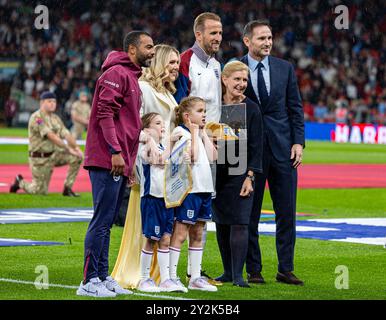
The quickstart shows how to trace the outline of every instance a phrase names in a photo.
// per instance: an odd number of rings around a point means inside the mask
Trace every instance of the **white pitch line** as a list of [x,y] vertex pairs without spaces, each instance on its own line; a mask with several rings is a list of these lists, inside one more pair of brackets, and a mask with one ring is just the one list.
[[[196,299],[178,297],[161,295],[155,295],[143,293],[138,293],[134,292],[133,295],[140,296],[148,297],[165,299],[176,300],[194,300]],[[35,285],[35,282],[19,280],[12,279],[0,278],[0,282],[4,282],[20,284]],[[59,284],[55,284],[49,283],[48,286],[51,287],[55,287],[69,289],[78,289],[78,286],[72,286]]]
[[[0,278],[0,282],[5,282],[21,284],[35,285],[35,283],[34,282],[19,280],[12,279]],[[61,285],[57,284],[53,284],[49,283],[48,285],[52,287],[56,287],[70,289],[75,289],[79,288],[77,286]]]

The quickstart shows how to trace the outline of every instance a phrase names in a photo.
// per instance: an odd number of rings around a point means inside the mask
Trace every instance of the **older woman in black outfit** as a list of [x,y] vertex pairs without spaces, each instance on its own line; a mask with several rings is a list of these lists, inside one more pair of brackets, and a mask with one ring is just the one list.
[[[253,205],[253,192],[255,175],[262,173],[262,152],[263,148],[262,131],[262,119],[259,106],[243,94],[247,86],[249,67],[238,61],[233,61],[226,64],[222,73],[223,95],[223,105],[246,103],[247,127],[247,153],[243,155],[247,158],[247,166],[241,175],[232,175],[229,170],[233,167],[238,167],[240,163],[234,164],[226,163],[217,165],[216,190],[216,198],[213,204],[213,220],[216,224],[216,235],[225,273],[215,280],[223,282],[233,282],[234,285],[242,287],[250,287],[243,279],[243,270],[247,255],[248,241],[248,226]],[[242,145],[236,145],[236,152],[242,156]]]

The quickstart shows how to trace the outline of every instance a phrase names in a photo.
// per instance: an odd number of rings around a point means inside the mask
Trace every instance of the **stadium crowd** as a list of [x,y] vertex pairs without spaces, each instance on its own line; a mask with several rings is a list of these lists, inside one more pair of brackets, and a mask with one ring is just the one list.
[[234,57],[241,57],[246,51],[242,42],[242,29],[247,22],[254,19],[268,17],[275,33],[273,54],[291,61],[295,65],[303,101],[306,121],[331,122],[362,122],[386,124],[386,24],[385,7],[383,1],[349,1],[349,29],[338,30],[334,23],[336,16],[334,9],[341,2],[334,0],[322,1],[314,0],[266,1],[246,0],[242,2],[210,0],[202,2],[190,1],[179,2],[167,0],[128,1],[114,0],[106,2],[93,0],[75,1],[44,1],[49,9],[49,30],[34,29],[34,21],[37,16],[33,11],[40,1],[0,0],[0,59],[20,59],[22,63],[21,71],[14,81],[13,86],[36,98],[45,90],[54,91],[58,99],[58,109],[65,120],[70,118],[70,107],[81,91],[87,91],[91,98],[101,65],[108,52],[121,47],[121,35],[133,29],[148,31],[157,43],[166,43],[174,46],[182,52],[194,43],[192,25],[194,17],[204,11],[215,12],[221,16],[223,25],[223,40],[218,58],[223,63]]

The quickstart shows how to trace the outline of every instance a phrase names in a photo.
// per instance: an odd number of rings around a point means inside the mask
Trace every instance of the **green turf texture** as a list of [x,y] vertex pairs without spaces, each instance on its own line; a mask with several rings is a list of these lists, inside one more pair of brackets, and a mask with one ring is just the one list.
[[[295,265],[296,274],[306,282],[306,286],[299,288],[276,283],[274,279],[277,261],[273,236],[261,236],[261,245],[263,256],[264,270],[263,274],[268,284],[261,286],[254,285],[251,289],[236,288],[227,284],[219,288],[218,293],[198,293],[190,291],[187,295],[177,294],[162,294],[197,299],[270,299],[385,299],[386,279],[383,274],[386,250],[380,246],[344,243],[297,238]],[[83,253],[83,242],[88,223],[78,223],[47,223],[0,225],[0,237],[64,242],[65,246],[35,247],[10,247],[0,248],[2,263],[0,267],[0,277],[34,282],[37,275],[34,269],[39,265],[48,266],[50,282],[55,284],[78,285],[82,277]],[[316,213],[315,218],[370,217],[385,217],[385,200],[379,198],[384,189],[356,189],[332,190],[298,190],[298,211]],[[91,207],[92,202],[90,193],[82,193],[81,198],[73,199],[66,198],[57,193],[45,196],[13,195],[0,195],[1,203],[0,208],[45,207]],[[29,285],[0,282],[0,299],[86,299],[75,296],[73,289],[52,288],[45,290],[37,290],[33,285]],[[221,275],[222,265],[214,233],[209,233],[202,266],[210,275]],[[335,288],[335,268],[340,265],[348,266],[350,285],[349,290],[339,290]],[[119,250],[122,228],[113,227],[110,258],[112,268]],[[183,279],[187,256],[186,245],[182,251],[179,273]],[[271,209],[271,202],[268,191],[264,199],[263,209]],[[142,296],[116,297],[116,299],[148,299]]]
[[50,193],[47,195],[32,195],[23,193],[19,194],[0,194],[0,209],[30,208],[52,208],[56,207],[67,208],[92,207],[92,198],[91,193],[80,193],[82,197],[65,197],[58,193]]
[[26,128],[14,128],[0,127],[0,137],[16,137],[27,138],[28,136],[28,129]]
[[386,163],[386,146],[384,145],[356,144],[344,143],[336,143],[321,141],[307,141],[304,151],[304,163],[307,164],[370,164],[382,164]]
[[[12,128],[0,127],[0,137],[6,137],[23,138],[27,138],[28,136],[28,129],[26,128]],[[84,132],[82,136],[82,138],[84,138],[86,137],[86,133]]]
[[[255,299],[261,300],[290,299],[310,300],[315,299],[385,299],[386,280],[384,276],[385,258],[385,249],[380,246],[374,246],[302,239],[297,239],[295,264],[297,273],[305,282],[305,287],[297,287],[276,283],[275,278],[277,262],[275,248],[274,237],[268,236],[261,236],[261,244],[264,268],[263,273],[267,283],[263,285],[253,285],[251,289],[236,288],[229,284],[222,285],[216,293],[198,292],[190,291],[186,294],[161,294],[166,295],[197,299],[240,299],[244,300]],[[64,242],[65,246],[41,247],[23,247],[1,248],[2,263],[0,269],[1,278],[16,279],[34,282],[37,276],[34,269],[41,264],[48,267],[50,283],[77,286],[82,278],[83,254],[83,240],[87,227],[87,223],[51,223],[49,224],[32,224],[0,226],[2,237],[12,237],[16,235],[21,238]],[[74,289],[54,288],[38,290],[32,285],[18,284],[0,282],[0,299],[88,299],[83,297],[76,297]],[[217,246],[214,232],[209,232],[203,260],[203,267],[210,275],[220,275],[222,271],[220,257]],[[335,281],[339,274],[335,274],[336,266],[345,265],[349,271],[349,290],[339,290],[335,288]],[[111,269],[113,267],[119,248],[122,231],[122,227],[113,227],[112,234],[110,256]],[[186,259],[187,253],[185,245],[182,251],[178,272],[182,277],[186,269]],[[147,299],[140,296],[116,297],[116,299]]]

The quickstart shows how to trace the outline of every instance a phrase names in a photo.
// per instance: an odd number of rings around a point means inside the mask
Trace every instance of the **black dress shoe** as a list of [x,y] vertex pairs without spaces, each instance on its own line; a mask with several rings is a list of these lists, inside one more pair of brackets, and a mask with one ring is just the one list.
[[250,288],[250,285],[247,283],[242,279],[242,280],[235,281],[233,284],[233,286],[235,286],[245,288]]
[[214,279],[217,281],[224,283],[232,282],[232,277],[230,276],[228,276],[224,274]]
[[10,193],[16,193],[20,188],[20,183],[22,179],[23,181],[23,176],[19,174],[15,177],[14,183],[11,185],[10,189]]
[[279,282],[289,284],[304,286],[304,282],[299,279],[291,272],[284,272],[282,273],[278,272],[276,276],[276,280]]
[[247,277],[248,283],[261,284],[265,284],[265,281],[263,277],[259,271],[258,273],[254,274],[248,274]]
[[80,195],[76,193],[74,193],[72,189],[68,187],[64,187],[63,196],[76,197],[80,197]]

